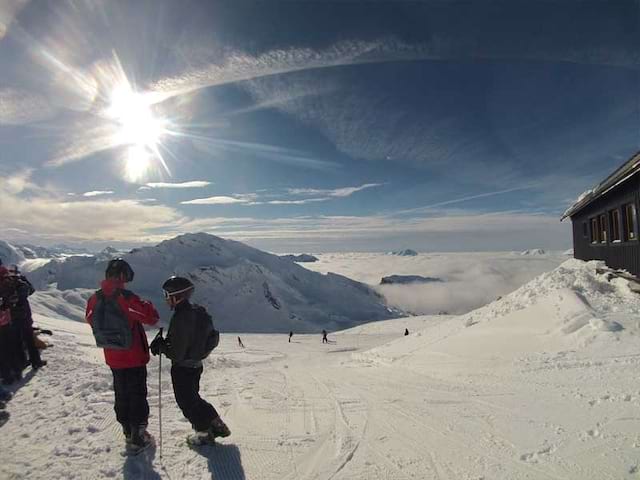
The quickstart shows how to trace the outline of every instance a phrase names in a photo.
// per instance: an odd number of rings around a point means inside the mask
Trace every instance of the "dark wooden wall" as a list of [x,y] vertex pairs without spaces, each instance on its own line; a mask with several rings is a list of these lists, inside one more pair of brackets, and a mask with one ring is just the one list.
[[[636,207],[636,217],[640,216],[640,172],[599,198],[571,217],[573,228],[574,257],[583,260],[603,260],[610,267],[617,269],[624,269],[636,276],[640,276],[640,241],[637,239],[640,233],[636,231],[636,240],[624,241],[617,243],[611,243],[611,238],[608,212],[615,208],[619,208],[628,203],[634,203]],[[592,245],[590,237],[590,219],[601,214],[605,214],[607,218],[607,243]],[[587,222],[587,237],[583,236],[583,222]],[[624,212],[621,210],[622,220],[621,231],[624,232]],[[640,227],[640,218],[636,218],[636,222]]]

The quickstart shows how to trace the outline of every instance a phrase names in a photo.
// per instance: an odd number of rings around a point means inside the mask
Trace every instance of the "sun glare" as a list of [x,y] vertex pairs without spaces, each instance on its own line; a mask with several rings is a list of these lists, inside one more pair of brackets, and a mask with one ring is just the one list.
[[114,138],[114,143],[128,146],[125,159],[125,174],[128,180],[133,181],[141,180],[151,165],[151,159],[155,156],[159,156],[159,147],[163,136],[167,133],[166,126],[166,120],[155,115],[151,104],[144,94],[135,91],[127,85],[114,89],[110,97],[110,104],[105,113],[118,125]]

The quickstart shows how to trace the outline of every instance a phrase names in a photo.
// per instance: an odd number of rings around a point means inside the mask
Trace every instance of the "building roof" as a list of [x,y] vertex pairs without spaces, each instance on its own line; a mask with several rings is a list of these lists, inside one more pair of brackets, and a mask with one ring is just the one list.
[[561,218],[561,221],[574,215],[600,197],[619,185],[623,183],[640,170],[640,151],[635,154],[627,161],[597,185],[581,194],[573,205],[566,210]]

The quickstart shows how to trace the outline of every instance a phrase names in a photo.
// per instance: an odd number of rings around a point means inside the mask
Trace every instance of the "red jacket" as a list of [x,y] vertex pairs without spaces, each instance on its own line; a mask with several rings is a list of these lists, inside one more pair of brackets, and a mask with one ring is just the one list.
[[[137,296],[133,294],[125,298],[124,294],[117,297],[118,304],[126,314],[133,333],[133,342],[130,349],[126,350],[103,349],[106,363],[112,368],[119,369],[138,367],[146,365],[150,358],[146,334],[142,324],[155,325],[159,319],[158,313],[151,302],[142,300]],[[105,296],[112,296],[119,290],[124,289],[124,283],[118,280],[108,279],[101,282],[101,289]],[[92,323],[94,310],[97,302],[96,293],[88,301],[85,318],[88,323]]]

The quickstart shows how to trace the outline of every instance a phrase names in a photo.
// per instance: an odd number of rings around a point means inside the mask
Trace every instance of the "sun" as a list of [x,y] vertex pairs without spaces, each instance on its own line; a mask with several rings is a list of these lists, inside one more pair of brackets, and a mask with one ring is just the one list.
[[143,177],[152,164],[152,159],[157,158],[164,165],[159,149],[163,138],[168,133],[166,119],[156,116],[153,110],[153,105],[144,93],[136,92],[130,85],[126,84],[114,88],[110,96],[109,106],[106,110],[106,115],[115,122],[116,128],[113,140],[114,144],[127,146],[127,151],[125,157],[125,175],[128,180],[135,182]]

